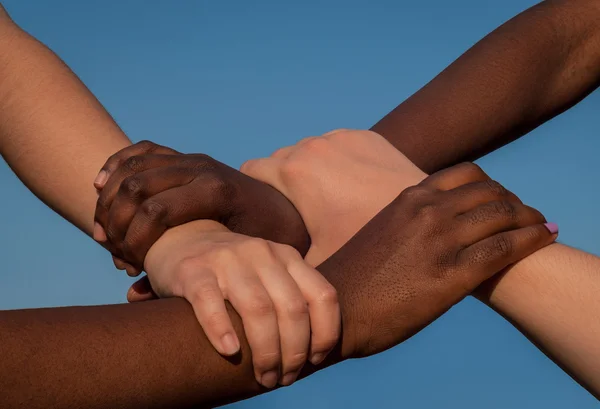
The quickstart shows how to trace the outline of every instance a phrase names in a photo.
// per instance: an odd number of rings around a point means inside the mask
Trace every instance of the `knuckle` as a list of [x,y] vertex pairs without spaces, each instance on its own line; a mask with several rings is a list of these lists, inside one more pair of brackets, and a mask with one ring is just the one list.
[[512,220],[510,221],[516,220],[518,215],[515,206],[511,202],[507,201],[498,201],[493,203],[493,208],[495,213],[505,219]]
[[256,316],[262,317],[274,314],[275,310],[274,305],[271,299],[265,294],[259,293],[253,295],[251,301],[248,306],[247,310],[251,315]]
[[494,254],[501,257],[506,257],[510,256],[513,252],[513,244],[506,236],[502,235],[497,235],[492,242]]
[[254,159],[250,160],[248,160],[242,163],[242,164],[240,167],[240,172],[247,174],[251,173],[253,169],[254,169],[256,164],[256,160]]
[[286,259],[291,260],[297,259],[302,260],[302,257],[297,249],[292,246],[288,244],[276,243],[271,244],[275,246],[276,250],[280,255]]
[[285,369],[289,370],[293,370],[302,366],[306,363],[308,356],[307,352],[296,352],[287,357],[284,357],[285,364],[288,368]]
[[334,306],[339,304],[339,300],[337,291],[333,285],[329,284],[323,287],[319,293],[316,298],[316,302],[321,305]]
[[210,156],[206,154],[202,153],[191,155],[185,155],[181,158],[177,158],[178,162],[184,161],[187,165],[203,171],[209,171],[214,170],[217,166],[217,161]]
[[282,157],[285,156],[286,153],[290,151],[290,148],[288,147],[281,147],[283,148],[279,148],[273,152],[270,156],[272,158]]
[[483,170],[477,164],[470,162],[464,162],[457,165],[457,168],[466,175],[471,178],[474,179],[478,178],[484,175],[487,176]]
[[234,249],[229,246],[223,245],[210,250],[210,255],[212,260],[219,265],[223,266],[228,264],[232,262],[232,260],[236,260],[238,255]]
[[421,186],[412,186],[403,190],[399,196],[401,200],[419,203],[429,194],[429,190],[425,187]]
[[438,206],[431,204],[424,204],[417,207],[415,213],[424,229],[430,232],[435,232],[439,230],[438,227],[439,219],[440,214]]
[[331,137],[337,135],[341,134],[339,133],[344,133],[351,132],[351,130],[346,128],[336,128],[338,129],[334,129],[323,134],[322,137]]
[[244,248],[249,254],[258,255],[262,258],[268,261],[272,260],[274,257],[274,253],[271,247],[267,241],[259,238],[249,238],[242,243]]
[[304,318],[308,315],[309,311],[308,304],[304,299],[300,298],[293,298],[286,301],[285,310],[288,315],[294,319],[298,320]]
[[221,202],[230,202],[234,196],[235,190],[232,184],[231,184],[220,175],[215,173],[206,183],[205,188],[208,193],[213,199],[217,199]]
[[167,208],[163,204],[151,199],[142,203],[141,209],[145,216],[152,222],[161,222],[166,217],[167,213]]
[[120,189],[121,192],[131,198],[137,198],[142,196],[145,190],[145,185],[139,176],[136,175],[125,178],[121,184]]
[[315,137],[303,143],[302,148],[312,153],[322,153],[328,149],[329,143],[327,139],[322,137]]
[[132,172],[137,172],[142,168],[144,161],[144,160],[143,156],[141,156],[135,155],[137,156],[132,156],[126,159],[123,164],[123,167]]
[[490,179],[489,179],[484,182],[486,187],[494,196],[502,198],[507,197],[509,194],[508,190],[502,185],[498,182],[494,180]]
[[159,145],[158,145],[151,141],[147,140],[141,140],[135,144],[135,146],[143,148],[141,149],[146,152],[155,150]]
[[457,253],[453,249],[448,251],[444,251],[435,258],[435,269],[436,273],[440,276],[446,276],[452,272],[457,267],[458,261]]
[[259,351],[255,356],[253,353],[253,362],[255,367],[266,368],[270,368],[277,367],[281,359],[280,353],[277,349],[277,351]]
[[304,174],[306,169],[306,165],[298,155],[294,154],[283,161],[280,166],[280,170],[282,179],[286,181],[292,180],[300,178]]

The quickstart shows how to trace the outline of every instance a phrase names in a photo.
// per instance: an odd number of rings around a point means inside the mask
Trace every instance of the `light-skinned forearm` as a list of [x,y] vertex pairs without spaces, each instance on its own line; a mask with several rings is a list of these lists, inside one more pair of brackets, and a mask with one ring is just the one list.
[[580,101],[600,84],[600,3],[596,0],[547,0],[515,17],[484,38],[430,82],[375,125],[372,129],[385,137],[425,172],[430,173],[462,161],[476,159],[514,140]]
[[0,153],[22,181],[46,204],[88,234],[92,234],[93,218],[97,197],[92,181],[109,156],[130,144],[128,139],[96,99],[70,69],[51,51],[12,22],[0,5],[0,131]]
[[600,310],[600,258],[582,251],[559,244],[553,244],[528,257],[480,288],[477,297],[509,320],[526,335],[555,362],[594,395],[600,399],[600,322],[597,317]]
[[[547,0],[516,16],[484,38],[424,87],[371,128],[385,137],[424,171],[431,173],[464,160],[473,160],[519,137],[575,104],[597,87],[600,81],[600,4],[597,0]],[[593,256],[564,246],[555,244],[523,260],[479,294],[481,299],[516,325],[561,367],[594,394],[600,397],[600,350],[597,346],[600,338],[600,326],[594,319],[600,308],[594,292],[600,285],[600,260]]]

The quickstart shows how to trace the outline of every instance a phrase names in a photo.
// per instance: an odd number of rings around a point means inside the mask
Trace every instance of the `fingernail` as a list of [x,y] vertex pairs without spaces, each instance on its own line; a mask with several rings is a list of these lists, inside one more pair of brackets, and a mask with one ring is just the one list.
[[545,223],[544,226],[548,229],[551,234],[557,234],[559,230],[558,225],[555,223]]
[[292,372],[285,374],[282,379],[281,384],[283,386],[288,386],[292,384],[296,379],[298,375],[298,372]]
[[94,223],[93,234],[93,239],[99,242],[105,242],[107,239],[105,232],[101,225],[97,222]]
[[137,277],[142,272],[133,266],[128,264],[125,264],[125,269],[128,276],[133,277]]
[[108,174],[107,173],[105,170],[101,170],[98,174],[94,181],[94,186],[99,189],[100,189],[105,186],[104,185],[106,182]]
[[232,355],[236,354],[239,350],[240,346],[238,341],[236,337],[229,333],[227,333],[221,338],[223,350],[226,355]]
[[264,373],[261,377],[260,383],[264,386],[268,388],[272,388],[277,384],[278,376],[278,372],[274,370]]
[[317,365],[321,363],[324,359],[325,358],[325,354],[321,353],[316,353],[314,354],[313,354],[310,360],[310,361],[313,365]]

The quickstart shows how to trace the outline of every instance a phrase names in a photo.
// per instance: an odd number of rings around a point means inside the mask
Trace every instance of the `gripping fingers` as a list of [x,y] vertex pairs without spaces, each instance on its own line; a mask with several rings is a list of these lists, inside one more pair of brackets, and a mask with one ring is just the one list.
[[261,240],[257,242],[257,249],[250,249],[252,253],[261,255],[255,268],[274,305],[277,316],[282,358],[280,383],[286,386],[293,383],[307,360],[311,336],[311,328],[308,305],[298,285],[291,276],[283,262],[279,258],[268,242]]
[[180,153],[170,148],[155,144],[149,141],[142,141],[129,146],[114,154],[107,160],[94,181],[94,185],[98,190],[102,189],[115,170],[119,168],[124,161],[131,157],[144,154],[153,153],[169,155],[177,154]]
[[476,207],[467,212],[457,216],[457,220],[460,224],[464,224],[467,228],[463,229],[457,229],[462,243],[469,245],[475,243],[493,235],[493,234],[537,224],[542,224],[546,222],[544,216],[537,210],[521,203],[506,200],[508,201],[492,201]]
[[[122,201],[125,197],[131,205],[125,208],[127,214],[131,213],[131,208],[135,208],[135,205],[147,197],[151,192],[148,191],[151,186],[171,183],[171,179],[163,178],[153,179],[143,178],[142,176],[147,170],[158,168],[160,169],[174,162],[175,158],[173,155],[147,155],[143,156],[132,156],[126,159],[123,164],[112,172],[99,193],[95,213],[95,221],[101,228],[105,230],[105,235],[112,241],[114,237],[114,232],[108,228],[108,221],[111,208],[116,198]],[[98,241],[105,241],[106,237],[96,237],[96,230],[93,238]]]
[[133,284],[132,284],[127,293],[127,301],[131,303],[136,302],[147,301],[153,299],[157,299],[158,297],[152,289],[151,285],[147,276],[144,276]]
[[296,282],[308,304],[311,330],[310,360],[312,364],[317,365],[321,363],[338,342],[341,332],[341,313],[336,290],[318,271],[306,263],[294,249],[290,248],[287,266],[289,273]]
[[557,237],[558,229],[554,223],[547,223],[534,225],[493,235],[466,248],[459,253],[459,264],[479,267],[471,270],[475,273],[472,278],[472,289],[498,272],[510,265],[515,263],[555,241]]
[[140,205],[129,226],[123,242],[123,250],[128,259],[142,264],[148,251],[152,246],[168,228],[180,225],[194,220],[205,219],[220,221],[227,216],[229,209],[227,195],[215,188],[211,188],[211,184],[215,180],[208,175],[205,177],[197,177],[194,182],[158,193],[145,201]]
[[230,271],[226,274],[232,280],[227,280],[227,297],[242,319],[245,333],[251,349],[254,369],[256,380],[265,387],[271,388],[276,385],[280,375],[281,354],[278,321],[276,312],[272,301],[259,278],[253,271],[249,270],[241,263],[227,263],[225,268]]
[[433,174],[422,181],[419,185],[433,188],[444,191],[453,189],[468,183],[485,181],[491,178],[478,166],[472,163],[466,162],[465,163],[461,163],[449,168],[444,169]]
[[183,295],[191,304],[198,320],[210,342],[221,355],[230,356],[238,353],[240,347],[240,343],[232,324],[226,308],[223,296],[216,277],[212,271],[200,268],[196,271],[193,267],[189,269],[186,267],[183,271],[182,283],[183,281]]

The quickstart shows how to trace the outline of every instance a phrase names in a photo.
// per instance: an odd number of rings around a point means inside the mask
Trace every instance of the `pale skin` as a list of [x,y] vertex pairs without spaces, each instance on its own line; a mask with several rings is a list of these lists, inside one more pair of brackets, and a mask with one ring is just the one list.
[[[130,145],[130,141],[90,92],[57,56],[17,26],[0,6],[0,74],[3,79],[0,89],[0,154],[28,188],[45,203],[91,237],[94,230],[93,217],[98,196],[93,184],[100,168],[112,154]],[[254,255],[252,250],[259,239],[251,241],[230,232],[222,233],[217,237],[209,228],[202,243],[214,242],[204,246],[204,276],[186,277],[172,275],[151,266],[146,269],[159,285],[156,290],[163,296],[187,296],[215,348],[224,355],[233,355],[240,350],[240,342],[227,314],[222,297],[219,304],[209,304],[190,289],[200,280],[214,282],[213,291],[224,292],[240,313],[249,331],[249,341],[252,346],[256,379],[268,388],[278,383],[291,384],[308,358],[315,363],[321,362],[337,342],[340,331],[339,305],[335,302],[320,302],[324,294],[335,293],[335,289],[313,268],[306,264],[296,251],[278,243],[267,244],[278,256],[272,261]],[[224,246],[246,263],[244,269],[223,271],[220,260],[210,256],[220,251]],[[265,307],[257,312],[252,307],[258,303]],[[281,338],[279,327],[286,328]],[[291,302],[296,308],[286,308]]]
[[[128,144],[126,139],[110,119],[107,114],[103,112],[101,107],[80,83],[76,82],[78,85],[67,88],[68,92],[74,92],[74,95],[78,95],[83,98],[76,102],[87,101],[83,104],[78,104],[74,103],[67,109],[61,110],[43,99],[41,99],[42,104],[46,104],[40,112],[42,113],[47,112],[58,114],[61,115],[48,115],[48,120],[57,118],[68,119],[69,123],[63,125],[68,129],[62,129],[56,126],[54,135],[61,133],[73,127],[77,128],[79,125],[81,132],[73,132],[73,138],[70,142],[75,141],[75,133],[79,138],[82,135],[90,135],[90,129],[102,129],[97,126],[108,126],[107,132],[102,133],[98,133],[98,136],[102,135],[105,138],[107,134],[113,135],[114,139],[121,142],[114,144],[114,148],[106,149],[93,145],[91,140],[87,142],[94,152],[105,152],[96,159],[86,159],[86,164],[94,163],[98,164],[93,172],[88,172],[85,166],[75,168],[68,165],[68,171],[63,174],[62,176],[67,178],[76,173],[80,176],[83,175],[82,179],[86,179],[89,175],[85,185],[82,183],[69,184],[69,189],[81,187],[81,192],[85,192],[86,189],[90,189],[93,192],[87,183],[95,177],[95,174],[106,158],[113,152]],[[56,171],[56,167],[61,161],[59,160],[55,163],[45,163],[38,161],[48,156],[48,149],[40,150],[36,150],[35,144],[31,144],[26,151],[28,153],[39,154],[38,160],[33,161],[29,165],[28,169],[32,169],[36,171],[31,173],[29,178],[26,167],[18,168],[19,165],[11,164],[15,170],[17,170],[23,180],[42,198],[70,220],[75,220],[80,214],[78,226],[89,234],[91,230],[91,226],[85,226],[87,217],[83,216],[88,212],[85,210],[79,210],[75,206],[69,207],[72,203],[82,205],[84,209],[86,209],[86,195],[81,196],[80,192],[71,195],[70,200],[61,200],[61,197],[67,197],[63,195],[70,193],[63,186],[63,190],[55,190],[61,186],[52,186],[52,188],[44,187],[44,183],[51,183],[51,181],[46,181],[43,183],[38,184],[31,177],[34,173],[45,174],[48,169],[48,175],[53,175]],[[34,134],[38,131],[42,131],[43,129],[42,125],[47,125],[43,121],[30,123],[31,119],[28,115],[21,116],[17,111],[13,112],[13,117],[15,120],[32,127],[35,130],[30,134]],[[7,155],[12,155],[12,158],[18,158],[25,152],[13,143],[11,148],[11,143],[7,142],[5,146],[3,142],[2,150],[7,149]],[[67,143],[69,155],[70,158],[76,158],[83,157],[78,154],[90,153],[87,149],[81,149],[77,146],[74,147],[72,143]],[[30,96],[34,95],[32,87],[28,87],[27,81],[23,81],[17,84],[25,91],[30,93]],[[59,78],[72,78],[70,72],[64,67],[61,72],[65,75],[58,75]],[[151,334],[151,329],[147,328],[145,329],[141,323],[138,329],[140,334],[144,333]],[[2,124],[8,130],[7,134],[13,135],[16,130],[9,124]],[[37,75],[38,78],[50,77],[36,71],[40,66],[31,67],[33,73],[42,75]],[[172,312],[178,312],[182,313],[187,312],[189,315],[189,310],[173,308]],[[80,116],[74,113],[82,109],[82,105],[87,114]],[[38,139],[51,140],[53,132],[50,132],[50,134]],[[435,160],[428,161],[430,166],[435,166]],[[150,389],[147,390],[152,390],[153,385],[146,383],[145,385]],[[66,102],[73,101],[71,94],[66,100]],[[63,141],[62,135],[61,138],[55,138],[57,142]],[[47,50],[41,53],[49,56],[50,54]],[[60,192],[61,194],[54,197],[53,192]],[[111,125],[104,124],[100,123],[103,121],[108,121]],[[54,91],[58,92],[62,90],[57,86]],[[157,323],[163,328],[165,323],[161,322]],[[85,121],[90,121],[87,126],[83,126]],[[137,307],[140,311],[147,306]],[[43,86],[51,85],[51,81],[49,81]],[[89,203],[95,202],[95,196],[94,199],[89,201]],[[29,47],[25,47],[23,52],[27,51]],[[423,156],[421,161],[425,162],[425,158]],[[57,83],[56,78],[53,78],[55,84]],[[72,117],[73,115],[73,123],[70,123]],[[159,359],[161,355],[157,355],[156,358]],[[39,45],[36,49],[36,53],[39,49]],[[59,111],[51,111],[56,108]],[[40,92],[39,88],[34,91]],[[63,115],[67,113],[67,110],[70,115]],[[2,34],[7,34],[5,30]],[[31,43],[31,39],[26,40]],[[77,118],[81,122],[78,124]],[[18,100],[16,105],[12,106],[18,106]],[[64,94],[58,93],[59,96]],[[146,307],[151,310],[150,306]],[[89,109],[90,105],[93,109]],[[172,303],[168,305],[176,305]],[[36,98],[39,95],[35,94]],[[73,172],[74,169],[78,172]],[[136,315],[133,313],[132,317]],[[181,362],[184,364],[185,360]],[[8,107],[2,107],[6,109]],[[10,110],[6,111],[10,113]],[[97,138],[101,140],[103,138]],[[57,155],[59,153],[55,151]],[[69,132],[66,133],[68,136]],[[129,311],[134,311],[133,309]]]
[[[370,131],[338,130],[316,138],[308,138],[293,146],[278,150],[269,158],[248,161],[242,167],[242,171],[275,187],[286,195],[301,213],[315,245],[315,251],[306,257],[316,264],[327,258],[406,187],[420,182],[426,175],[378,134]],[[561,244],[553,244],[520,261],[506,271],[477,289],[474,295],[514,324],[544,352],[584,387],[596,396],[600,396],[600,342],[600,323],[597,319],[600,305],[597,295],[600,290],[600,258]]]

